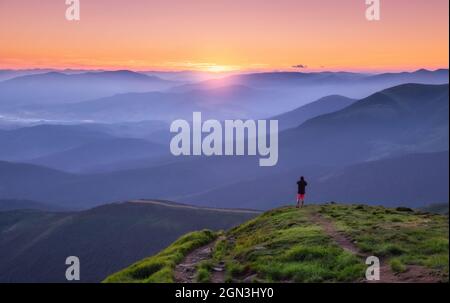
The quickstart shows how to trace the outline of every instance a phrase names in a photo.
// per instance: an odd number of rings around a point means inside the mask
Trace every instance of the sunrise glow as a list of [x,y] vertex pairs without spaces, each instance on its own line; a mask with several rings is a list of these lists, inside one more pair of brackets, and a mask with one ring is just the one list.
[[[239,70],[297,70],[306,71],[327,70],[380,71],[448,68],[448,18],[449,0],[382,0],[381,21],[368,22],[365,17],[365,0],[336,1],[332,0],[309,1],[303,0],[261,1],[251,0],[236,1],[224,0],[207,1],[189,0],[182,1],[168,0],[134,0],[128,3],[125,11],[121,0],[81,0],[81,21],[68,22],[64,16],[66,6],[64,0],[1,0],[0,5],[0,68],[60,68],[162,70],[197,70],[217,73]],[[292,66],[304,66],[308,68],[297,69]]]

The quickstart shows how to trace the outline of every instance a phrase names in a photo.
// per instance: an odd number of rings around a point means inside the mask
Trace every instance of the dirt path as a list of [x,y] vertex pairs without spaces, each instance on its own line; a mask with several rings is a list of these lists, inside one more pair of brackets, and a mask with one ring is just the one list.
[[[412,265],[408,265],[405,273],[394,273],[391,269],[390,265],[384,260],[381,260],[380,275],[380,281],[368,281],[364,279],[363,282],[393,283],[433,283],[440,282],[440,278],[435,275],[427,267]],[[313,222],[322,226],[326,234],[330,236],[336,243],[344,249],[364,259],[371,255],[364,253],[362,253],[349,236],[337,231],[332,221],[324,217],[318,213],[314,213],[310,216]]]
[[[176,266],[174,275],[176,283],[196,283],[196,272],[197,266],[201,261],[211,260],[214,247],[217,241],[220,241],[224,239],[224,237],[219,237],[218,239],[212,242],[193,251],[187,255],[181,263]],[[223,283],[225,279],[225,269],[224,264],[220,263],[214,267],[210,278],[210,282],[215,283]]]

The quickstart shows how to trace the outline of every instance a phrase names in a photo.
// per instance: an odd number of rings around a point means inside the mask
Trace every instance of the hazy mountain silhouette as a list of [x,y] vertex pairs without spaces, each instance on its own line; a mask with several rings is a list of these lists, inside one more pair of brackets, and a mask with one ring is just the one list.
[[[413,153],[438,152],[448,150],[448,85],[431,85],[409,84],[390,88],[358,101],[343,109],[333,113],[322,115],[307,121],[298,127],[287,130],[280,134],[280,152],[279,165],[273,168],[259,168],[256,157],[223,157],[177,158],[177,162],[160,164],[156,166],[97,174],[82,175],[66,174],[36,166],[8,163],[1,163],[0,176],[1,185],[0,198],[17,198],[49,202],[68,207],[87,207],[111,201],[145,197],[155,197],[183,201],[184,197],[197,195],[233,184],[280,174],[286,171],[301,172],[304,167],[331,166],[334,170],[363,162],[395,157]],[[268,185],[260,188],[258,194],[262,195],[273,191],[272,187]],[[244,191],[233,191],[243,196],[249,193]],[[362,195],[358,203],[365,202]],[[367,199],[372,199],[368,191]],[[399,197],[403,193],[399,189]]]
[[297,106],[298,106],[329,95],[342,95],[347,97],[360,99],[378,91],[397,85],[409,83],[434,84],[445,84],[449,82],[449,76],[448,69],[441,69],[433,71],[421,70],[413,72],[390,73],[380,74],[369,74],[342,72],[315,72],[311,73],[293,72],[272,72],[232,75],[221,79],[215,79],[173,88],[172,90],[179,91],[188,91],[194,89],[200,89],[206,87],[219,87],[225,85],[243,85],[257,89],[283,91],[287,94],[297,93]]
[[[252,87],[284,86],[318,85],[323,86],[334,84],[367,84],[377,82],[384,82],[388,85],[392,86],[407,83],[440,84],[447,83],[449,78],[448,69],[441,69],[434,71],[422,70],[412,72],[390,73],[372,75],[368,74],[343,72],[318,72],[314,73],[290,72],[276,72],[266,73],[244,74],[230,76],[224,80],[229,83],[238,83]],[[209,80],[210,83],[218,82],[222,80]]]
[[448,83],[448,70],[420,71],[412,73],[403,73],[374,75],[340,72],[307,73],[287,72],[243,74],[179,86],[168,91],[164,89],[173,87],[176,83],[138,73],[127,71],[103,72],[94,72],[68,75],[56,72],[15,78],[0,83],[0,100],[7,100],[1,104],[0,108],[14,116],[25,118],[71,120],[93,120],[97,122],[115,122],[149,120],[154,119],[170,121],[179,118],[189,118],[193,111],[201,111],[209,118],[219,119],[256,118],[267,118],[268,114],[278,115],[326,96],[336,94],[359,99],[386,88],[400,84],[413,82],[429,84],[439,84]]
[[78,124],[78,126],[87,129],[94,131],[101,132],[108,134],[115,137],[128,138],[133,138],[148,139],[154,142],[167,142],[167,138],[161,138],[157,135],[164,131],[169,133],[170,127],[169,123],[157,120],[142,120],[144,121],[130,122],[122,122],[106,124],[107,123],[88,123]]
[[[307,176],[309,185],[308,184],[307,202],[312,203],[318,203],[334,201],[346,203],[359,203],[363,201],[368,204],[391,206],[406,205],[410,207],[417,207],[432,203],[448,202],[449,196],[448,184],[449,180],[449,153],[446,151],[437,153],[413,154],[392,158],[355,164],[342,168],[334,168],[306,166],[285,172],[251,180],[239,182],[206,192],[180,199],[188,203],[218,207],[241,207],[269,209],[287,203],[295,203],[296,186],[295,182],[301,174]],[[271,190],[261,190],[269,187]]]
[[317,116],[337,111],[342,109],[350,105],[356,101],[356,100],[341,96],[335,95],[324,97],[316,101],[300,107],[292,111],[270,118],[279,121],[279,130],[284,130],[290,128],[296,127],[302,124],[306,121]]
[[76,126],[62,125],[39,125],[37,126],[29,127],[5,131],[0,129],[0,160],[15,161],[20,161],[26,159],[30,159],[73,148],[84,144],[97,142],[103,140],[107,140],[114,137],[103,132],[95,131],[81,127]]
[[185,159],[166,164],[162,163],[153,167],[148,167],[103,173],[77,175],[31,164],[0,162],[0,199],[8,199],[12,198],[44,201],[62,206],[66,208],[83,208],[90,207],[111,201],[117,201],[147,197],[168,198],[191,194],[221,185],[234,182],[239,178],[247,178],[254,177],[258,170],[254,171],[257,164],[257,159],[238,158],[233,160],[222,158]]
[[302,164],[341,165],[392,156],[398,154],[428,152],[448,150],[448,122],[449,118],[448,85],[432,85],[406,84],[382,91],[356,102],[348,107],[336,112],[320,116],[307,121],[299,127],[285,131],[280,136],[281,159],[287,166],[293,163]]
[[194,90],[184,93],[162,92],[132,93],[120,94],[109,97],[71,104],[57,105],[34,111],[34,115],[48,119],[89,120],[105,122],[115,122],[151,120],[163,120],[169,122],[180,118],[192,119],[192,111],[201,111],[205,118],[228,119],[247,118],[253,116],[262,116],[278,105],[274,101],[274,95],[269,92],[257,90],[238,85],[212,89]]
[[114,165],[115,163],[145,158],[149,163],[157,160],[165,155],[169,155],[170,152],[168,147],[150,142],[142,139],[122,138],[111,139],[88,143],[74,148],[27,161],[27,162],[48,167],[71,172],[83,172],[97,166]]
[[173,86],[175,83],[158,78],[154,76],[149,76],[129,71],[107,71],[103,72],[89,72],[77,74],[67,74],[59,72],[50,72],[42,74],[28,75],[0,82],[0,100],[4,100],[0,105],[0,109],[8,110],[23,106],[34,105],[39,108],[39,105],[52,104],[63,104],[114,95],[120,93],[149,91],[163,89]]
[[27,200],[7,199],[9,200],[0,200],[0,212],[4,211],[19,210],[32,210],[53,211],[63,211],[64,209],[58,206],[53,205],[46,203],[39,202]]
[[14,78],[28,75],[41,74],[51,72],[54,70],[50,69],[31,69],[19,70],[7,69],[4,69],[0,70],[0,81],[4,81],[9,80]]

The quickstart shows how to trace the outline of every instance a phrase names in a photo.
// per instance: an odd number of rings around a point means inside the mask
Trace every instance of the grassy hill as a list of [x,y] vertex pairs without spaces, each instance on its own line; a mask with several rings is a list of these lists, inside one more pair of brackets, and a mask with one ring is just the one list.
[[205,230],[187,234],[164,250],[106,278],[105,282],[119,283],[124,282],[363,282],[365,278],[365,258],[371,255],[379,257],[381,264],[380,273],[382,282],[433,282],[448,281],[449,245],[449,235],[448,216],[415,211],[407,208],[389,208],[361,205],[328,204],[308,206],[301,209],[290,207],[279,208],[265,213],[224,233],[216,233]]
[[0,282],[65,282],[65,259],[69,256],[79,256],[81,265],[81,282],[99,282],[106,276],[134,262],[159,251],[186,233],[207,228],[213,230],[228,229],[257,215],[255,211],[202,208],[162,201],[151,200],[112,204],[78,212],[58,212],[35,210],[0,211]]

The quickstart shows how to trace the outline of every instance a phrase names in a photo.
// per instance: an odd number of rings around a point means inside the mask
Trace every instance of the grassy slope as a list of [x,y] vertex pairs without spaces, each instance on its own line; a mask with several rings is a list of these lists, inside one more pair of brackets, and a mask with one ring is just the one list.
[[393,271],[401,272],[405,269],[405,265],[420,265],[428,267],[439,272],[448,279],[449,261],[449,225],[448,217],[429,213],[398,211],[381,207],[370,207],[363,205],[350,206],[333,205],[320,208],[319,212],[334,220],[337,228],[355,240],[355,244],[364,252],[370,253],[381,258],[388,258]]
[[322,227],[310,221],[309,214],[314,209],[310,207],[300,210],[293,208],[283,208],[270,211],[257,218],[229,231],[228,237],[236,240],[219,243],[214,258],[225,260],[227,270],[227,280],[239,280],[252,274],[257,273],[254,279],[261,281],[284,281],[307,282],[338,281],[355,281],[363,275],[363,263],[358,259],[335,244],[323,231]]
[[[400,272],[405,264],[417,264],[426,266],[439,272],[444,280],[448,280],[448,217],[421,213],[404,212],[378,207],[351,205],[328,205],[324,206],[309,206],[300,210],[290,207],[272,210],[226,232],[226,239],[216,243],[212,259],[198,264],[197,281],[208,282],[213,268],[218,262],[226,262],[226,281],[291,282],[343,282],[360,281],[364,278],[365,267],[364,260],[345,251],[326,235],[322,227],[311,219],[312,214],[318,212],[334,221],[337,228],[357,240],[356,244],[362,250],[390,260],[391,268]],[[173,269],[189,252],[218,235],[203,232],[190,234],[182,238],[157,255],[138,262],[125,270],[107,278],[105,282],[173,282]]]
[[216,233],[208,230],[204,230],[202,231],[194,232],[184,235],[171,245],[156,255],[137,262],[129,267],[108,277],[104,282],[111,283],[122,282],[120,283],[135,282],[153,282],[166,283],[173,282],[173,271],[175,267],[190,251],[207,244],[216,238]]

